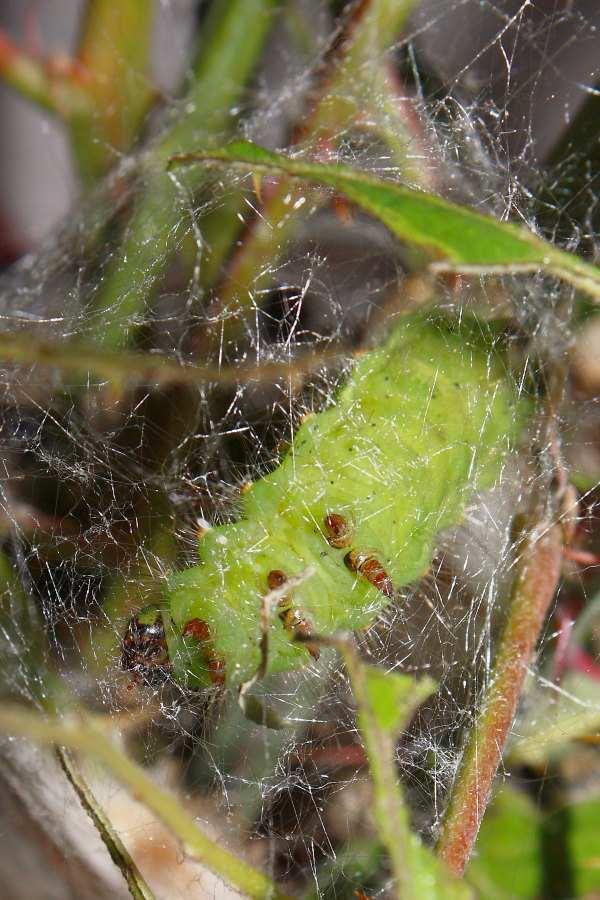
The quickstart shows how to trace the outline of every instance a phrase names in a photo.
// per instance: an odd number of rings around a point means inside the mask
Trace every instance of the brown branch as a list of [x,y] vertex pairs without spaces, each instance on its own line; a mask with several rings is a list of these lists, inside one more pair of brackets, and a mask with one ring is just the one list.
[[534,659],[538,639],[548,610],[556,591],[561,573],[563,529],[560,524],[538,525],[524,538],[507,617],[498,643],[490,681],[474,728],[469,737],[455,782],[438,843],[438,854],[456,875],[463,873],[472,850],[489,798],[493,780],[499,766],[509,730],[513,722],[527,673]]

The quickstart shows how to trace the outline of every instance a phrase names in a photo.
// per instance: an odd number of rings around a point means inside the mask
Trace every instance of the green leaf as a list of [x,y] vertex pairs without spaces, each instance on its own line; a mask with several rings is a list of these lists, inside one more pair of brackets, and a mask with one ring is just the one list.
[[370,667],[365,667],[364,672],[365,676],[368,702],[376,722],[377,727],[395,737],[403,726],[408,725],[414,713],[424,700],[436,690],[436,684],[432,679],[426,678],[416,681],[413,676],[393,672],[389,673]]
[[597,891],[600,878],[600,833],[597,825],[600,820],[600,796],[575,804],[570,807],[570,816],[571,826],[569,840],[575,874],[576,884],[578,896],[593,896],[594,891]]
[[532,900],[537,897],[540,882],[539,815],[530,799],[523,793],[504,785],[491,802],[482,824],[476,846],[476,854],[472,857],[467,870],[467,876],[486,900]]
[[387,181],[341,164],[323,164],[288,158],[246,141],[237,141],[220,150],[206,152],[178,154],[170,158],[170,168],[196,161],[208,163],[223,163],[260,173],[286,175],[327,185],[378,218],[400,239],[414,243],[425,249],[437,263],[437,268],[470,274],[481,273],[512,273],[542,270],[559,277],[600,301],[600,269],[584,262],[577,257],[553,246],[523,227],[509,222],[502,222],[468,208],[459,206],[435,195]]
[[[540,887],[543,876],[540,866],[542,862],[541,828],[549,813],[538,810],[531,799],[525,793],[504,784],[493,799],[484,818],[476,846],[476,853],[468,864],[467,877],[487,900],[533,900],[540,896]],[[600,797],[594,797],[565,806],[568,829],[568,854],[576,886],[575,897],[590,896],[597,889],[600,854],[600,835],[598,829],[600,818]]]
[[561,684],[560,692],[552,685],[543,685],[527,695],[525,707],[521,714],[518,735],[512,739],[508,749],[508,758],[512,765],[544,766],[549,758],[558,759],[575,738],[597,733],[600,729],[600,682],[595,678],[579,672],[568,672]]

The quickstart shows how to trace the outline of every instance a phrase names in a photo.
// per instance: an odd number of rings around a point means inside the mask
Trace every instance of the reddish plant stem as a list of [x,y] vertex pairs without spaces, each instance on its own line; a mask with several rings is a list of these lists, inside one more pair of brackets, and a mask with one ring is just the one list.
[[4,30],[0,29],[0,78],[19,92],[23,96],[67,120],[74,115],[91,115],[95,110],[94,102],[89,91],[89,74],[83,65],[63,54],[48,55],[45,60],[37,59],[17,44]]
[[524,538],[507,617],[498,644],[489,684],[475,725],[469,737],[456,778],[438,842],[437,852],[455,875],[462,875],[470,856],[489,797],[493,780],[500,762],[509,730],[513,721],[527,672],[534,658],[538,639],[548,610],[556,591],[561,572],[563,532],[561,525],[539,526]]

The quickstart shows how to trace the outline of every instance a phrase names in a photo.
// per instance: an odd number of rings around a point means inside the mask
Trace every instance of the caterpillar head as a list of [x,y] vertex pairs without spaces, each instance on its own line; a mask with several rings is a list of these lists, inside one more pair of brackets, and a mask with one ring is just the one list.
[[123,638],[121,648],[121,666],[124,670],[132,672],[136,679],[149,686],[159,685],[169,677],[172,669],[163,621],[162,610],[157,604],[147,607],[131,618]]
[[[200,564],[168,578],[164,588],[165,603],[159,607],[148,607],[131,620],[123,640],[121,658],[122,666],[147,685],[158,685],[172,674],[175,681],[196,688],[218,685],[240,685],[252,677],[261,663],[261,652],[266,621],[269,672],[296,668],[319,654],[310,644],[302,646],[294,641],[295,633],[309,635],[312,626],[301,605],[301,594],[293,577],[306,568],[306,563],[284,539],[280,541],[255,521],[244,521],[212,529],[203,536],[200,548]],[[291,586],[288,592],[284,586],[289,573]]]

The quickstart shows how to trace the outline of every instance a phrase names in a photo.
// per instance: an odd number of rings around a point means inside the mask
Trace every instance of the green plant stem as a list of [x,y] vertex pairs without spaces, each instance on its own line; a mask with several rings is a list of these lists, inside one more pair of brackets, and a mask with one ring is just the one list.
[[150,77],[150,64],[155,7],[153,0],[87,0],[76,57],[88,75],[90,92],[95,99],[96,116],[86,119],[79,119],[71,124],[71,142],[84,188],[93,188],[99,179],[120,154],[130,151],[133,144],[140,134],[146,112],[154,95]]
[[436,690],[437,685],[427,677],[416,681],[411,675],[382,671],[360,662],[354,642],[346,638],[325,638],[325,643],[336,646],[343,655],[357,704],[358,722],[373,780],[373,814],[381,841],[388,854],[398,900],[473,900],[472,890],[465,882],[457,879],[410,828],[410,812],[398,780],[395,758],[396,742],[399,732],[407,727],[415,712],[425,699]]
[[561,573],[563,532],[561,526],[539,524],[524,540],[507,615],[496,650],[491,675],[476,722],[468,737],[438,841],[438,854],[457,875],[462,874],[468,861],[488,802],[493,780],[500,762],[508,733],[514,719],[527,672],[534,658],[537,642],[549,607],[555,594]]
[[66,749],[58,748],[57,753],[58,760],[77,795],[83,807],[92,820],[113,861],[121,871],[127,883],[130,892],[134,900],[155,900],[155,897],[106,815],[95,799]]
[[371,708],[364,671],[353,648],[340,645],[362,720],[361,731],[374,785],[373,815],[376,821],[379,835],[389,856],[391,870],[395,880],[395,889],[398,900],[424,900],[418,893],[414,878],[415,872],[412,857],[412,844],[419,839],[410,830],[408,811],[398,782],[394,764],[396,736],[389,731],[385,731],[380,727]]
[[40,714],[17,707],[3,706],[0,710],[0,729],[9,735],[25,737],[42,744],[56,744],[69,747],[94,756],[143,803],[168,826],[187,851],[218,876],[252,900],[291,900],[269,877],[247,865],[204,834],[175,798],[155,784],[148,776],[98,730],[89,719],[79,714],[60,719],[43,719]]
[[[275,0],[220,0],[212,3],[209,17],[202,34],[202,49],[196,69],[196,77],[187,95],[180,102],[182,113],[147,153],[141,163],[140,194],[121,246],[96,293],[91,308],[92,323],[97,323],[98,337],[106,348],[116,348],[128,342],[133,322],[142,315],[146,304],[189,225],[189,210],[182,208],[181,192],[166,172],[167,160],[176,150],[198,145],[230,131],[235,119],[232,108],[241,101],[247,83],[254,71],[272,22],[274,12],[281,4]],[[195,180],[196,189],[207,176],[200,171]]]

